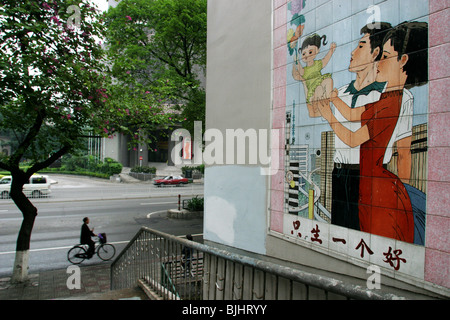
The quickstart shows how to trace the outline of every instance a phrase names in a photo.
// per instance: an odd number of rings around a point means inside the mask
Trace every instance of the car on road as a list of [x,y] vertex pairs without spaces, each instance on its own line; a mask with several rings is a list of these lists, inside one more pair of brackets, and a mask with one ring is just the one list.
[[[47,176],[39,175],[33,175],[29,180],[23,187],[24,194],[29,197],[38,198],[45,196],[49,196],[51,193],[51,184]],[[0,179],[0,197],[3,199],[8,199],[10,196],[10,191],[12,180],[12,176],[6,176]]]
[[167,176],[162,179],[155,179],[153,183],[153,184],[157,186],[166,185],[175,185],[186,184],[188,183],[188,179],[181,176]]

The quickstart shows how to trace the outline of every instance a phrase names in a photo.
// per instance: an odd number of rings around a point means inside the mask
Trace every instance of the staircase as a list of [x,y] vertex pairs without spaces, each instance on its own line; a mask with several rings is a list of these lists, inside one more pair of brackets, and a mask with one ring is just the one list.
[[[367,300],[424,299],[426,296],[391,288],[370,291],[363,280],[353,281],[342,280],[302,270],[300,266],[296,268],[244,255],[191,241],[148,228],[143,227],[118,256],[111,266],[111,290],[117,290],[140,286],[150,299],[165,300],[317,300],[344,300],[348,299]],[[190,273],[183,262],[183,251],[186,247],[192,249]]]

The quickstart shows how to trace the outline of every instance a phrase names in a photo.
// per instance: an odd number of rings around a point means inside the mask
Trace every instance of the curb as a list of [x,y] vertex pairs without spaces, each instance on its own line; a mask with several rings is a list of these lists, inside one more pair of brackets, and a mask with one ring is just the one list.
[[170,209],[166,212],[168,212],[168,217],[174,219],[187,219],[202,218],[203,216],[203,211],[191,211],[183,209],[180,210],[176,209]]
[[167,213],[168,210],[159,210],[161,211],[157,211],[149,213],[148,213],[146,217],[149,219],[150,219],[152,215],[157,214]]
[[203,216],[203,211],[190,211],[183,209],[180,210],[176,209],[169,209],[167,210],[162,210],[149,213],[145,216],[149,219],[153,216],[152,215],[164,214],[166,213],[168,218],[173,219],[184,219],[188,220],[189,219],[202,218]]

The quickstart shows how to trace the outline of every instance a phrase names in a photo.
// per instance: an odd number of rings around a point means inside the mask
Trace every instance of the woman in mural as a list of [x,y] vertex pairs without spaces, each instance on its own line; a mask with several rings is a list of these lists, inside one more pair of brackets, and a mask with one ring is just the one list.
[[365,232],[413,243],[414,239],[414,220],[410,198],[404,185],[398,177],[384,168],[383,161],[387,145],[392,135],[399,116],[402,98],[403,89],[425,84],[428,79],[428,28],[427,23],[413,22],[404,22],[391,30],[386,36],[383,42],[383,55],[378,65],[377,82],[387,82],[387,88],[378,102],[372,103],[360,108],[351,109],[338,97],[335,90],[331,96],[331,101],[349,121],[361,121],[361,128],[353,133],[336,120],[328,104],[322,103],[318,104],[321,114],[329,123],[332,129],[340,139],[350,146],[360,146],[360,183],[359,210],[360,230]]
[[300,63],[297,55],[295,59],[295,63],[293,69],[293,78],[303,83],[310,117],[318,117],[320,114],[317,109],[313,107],[311,101],[314,101],[324,99],[329,99],[333,86],[333,81],[330,74],[321,75],[321,71],[328,63],[336,48],[336,44],[332,43],[328,52],[322,60],[314,60],[320,51],[321,44],[326,45],[326,36],[321,36],[314,34],[305,39],[302,45],[300,52],[302,57],[302,61],[307,65],[304,68]]

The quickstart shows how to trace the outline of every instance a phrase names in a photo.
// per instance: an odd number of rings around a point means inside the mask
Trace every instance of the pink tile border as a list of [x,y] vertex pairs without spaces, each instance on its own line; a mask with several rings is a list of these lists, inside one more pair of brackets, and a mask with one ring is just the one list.
[[281,191],[277,190],[273,190],[272,193],[272,197],[271,210],[281,212],[283,212],[284,202],[283,204],[284,192],[282,189]]
[[[450,67],[448,62],[448,58],[450,55],[450,43],[446,43],[444,44],[440,44],[434,47],[429,47],[429,79],[430,81],[438,79],[447,78],[450,73]],[[432,33],[430,29],[429,33]],[[432,19],[432,16],[429,17]]]
[[273,8],[276,9],[281,6],[286,4],[287,2],[287,0],[276,0],[272,1],[274,2]]
[[450,182],[446,182],[434,181],[429,180],[427,184],[427,211],[444,217],[450,218],[450,211],[447,209],[450,208]]
[[274,88],[280,87],[284,87],[284,91],[286,87],[286,65],[283,66],[275,69],[274,70]]
[[274,53],[273,62],[274,68],[284,67],[286,65],[287,61],[286,50],[285,46],[281,46],[281,47],[274,49]]
[[441,251],[442,252],[448,251],[447,245],[450,241],[450,233],[448,232],[450,229],[450,217],[445,217],[437,215],[427,215],[427,230],[426,237],[426,242],[427,248]]
[[[436,181],[445,182],[450,181],[450,148],[446,147],[428,147],[428,181]],[[446,128],[436,126],[435,130],[440,130],[443,132],[447,132]],[[429,120],[433,119],[431,116]],[[434,128],[434,122],[433,125]]]
[[[431,48],[439,44],[446,43],[450,42],[450,35],[448,32],[448,22],[450,13],[450,9],[446,8],[448,9],[438,11],[430,15],[430,21],[429,28],[434,30],[429,33],[429,44]],[[431,1],[432,3],[437,1]]]
[[450,137],[450,127],[446,124],[450,124],[450,115],[449,111],[444,113],[429,113],[428,118],[429,116],[429,122],[434,125],[428,127],[428,146],[433,147],[450,147],[450,140],[447,138]]
[[447,102],[450,101],[450,90],[446,89],[450,87],[450,79],[447,77],[445,78],[431,81],[429,87],[429,112],[430,114],[446,112],[450,112],[450,104]]
[[270,222],[271,228],[269,228],[273,231],[281,233],[283,232],[283,212],[272,210],[271,213]]
[[283,232],[284,198],[284,152],[285,138],[284,133],[286,97],[286,63],[287,59],[286,52],[286,36],[287,0],[274,0],[274,49],[273,92],[272,129],[280,129],[280,136],[278,148],[272,152],[278,152],[279,162],[279,167],[277,173],[271,176],[271,190],[270,226],[270,230],[281,233]]
[[449,208],[450,204],[449,162],[450,152],[448,137],[448,120],[450,116],[449,95],[448,91],[449,77],[448,57],[450,53],[450,37],[445,27],[448,23],[450,0],[429,0],[429,33],[430,37],[429,60],[429,110],[428,161],[427,206],[425,252],[425,280],[444,287],[450,288],[450,238],[449,234],[450,218]]
[[273,34],[274,40],[274,48],[278,48],[283,46],[285,45],[287,40],[286,35],[286,30],[284,26],[274,30],[274,36]]
[[280,108],[284,109],[286,105],[286,88],[284,87],[276,87],[278,88],[274,88],[273,91],[274,97],[273,95],[274,102],[273,107],[276,108]]
[[438,285],[448,288],[450,288],[450,255],[448,252],[444,252],[427,248],[425,252],[425,280]]
[[449,7],[450,5],[450,1],[448,0],[430,0],[429,5],[429,10],[430,14],[438,11],[443,10]]
[[274,16],[274,29],[280,28],[281,27],[286,24],[287,16],[287,5],[285,2],[283,5],[279,6],[275,9]]
[[284,199],[284,176],[285,176],[284,172],[284,168],[279,170],[278,169],[277,173],[272,176],[272,182],[271,189],[274,191],[279,191],[283,192],[282,198]]

